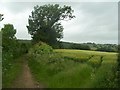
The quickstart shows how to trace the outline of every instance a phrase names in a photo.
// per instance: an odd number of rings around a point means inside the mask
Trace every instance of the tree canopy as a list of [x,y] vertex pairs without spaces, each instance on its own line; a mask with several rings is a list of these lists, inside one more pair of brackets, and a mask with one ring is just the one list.
[[13,46],[15,42],[16,36],[15,38],[16,31],[17,30],[13,28],[15,27],[11,24],[6,24],[5,23],[4,28],[1,29],[2,35],[2,44],[3,50],[10,50],[8,49],[13,48]]
[[40,41],[46,42],[47,44],[52,45],[56,44],[58,40],[59,41],[62,37],[63,39],[63,26],[62,26],[60,21],[63,20],[70,20],[75,17],[73,14],[74,11],[71,8],[71,6],[65,6],[65,5],[62,7],[58,5],[60,4],[54,4],[56,5],[50,4],[47,5],[39,6],[38,5],[34,7],[34,11],[33,9],[32,13],[31,17],[30,15],[28,21],[29,25],[27,26],[29,34],[31,34],[31,36],[33,40],[34,43],[36,43]]

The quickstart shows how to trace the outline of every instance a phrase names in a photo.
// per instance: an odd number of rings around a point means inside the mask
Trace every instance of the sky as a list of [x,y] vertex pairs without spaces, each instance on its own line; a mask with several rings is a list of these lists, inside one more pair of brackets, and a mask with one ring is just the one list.
[[19,39],[31,39],[31,37],[28,33],[28,31],[26,27],[28,24],[28,20],[29,16],[33,10],[33,7],[36,5],[53,4],[60,4],[61,6],[66,5],[71,6],[74,11],[74,13],[73,14],[77,17],[69,21],[61,21],[62,24],[64,28],[63,33],[63,39],[60,40],[62,41],[80,43],[92,42],[96,43],[107,44],[117,44],[118,42],[118,2],[89,2],[85,1],[87,2],[0,2],[0,13],[3,13],[4,15],[4,19],[1,23],[0,21],[0,28],[4,28],[4,24],[9,24],[7,23],[13,24],[15,29],[17,30],[16,37]]

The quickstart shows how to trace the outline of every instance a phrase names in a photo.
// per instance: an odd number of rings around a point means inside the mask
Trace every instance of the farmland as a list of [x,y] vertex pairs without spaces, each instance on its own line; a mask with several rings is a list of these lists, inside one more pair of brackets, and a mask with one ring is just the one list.
[[[2,4],[8,7],[2,10],[8,11],[8,13],[0,13],[0,22],[2,22],[0,30],[0,66],[1,66],[0,70],[2,73],[0,75],[2,87],[0,83],[0,87],[5,88],[49,88],[120,88],[120,57],[120,46],[117,41],[118,41],[116,28],[116,19],[115,19],[113,13],[116,9],[114,9],[110,3],[104,5],[95,3],[93,4],[89,3],[85,5],[79,4],[62,3],[65,4],[63,6],[61,2],[59,3],[44,3],[44,6],[40,3],[32,3],[32,4],[25,2],[25,4],[21,3],[17,3],[7,5]],[[13,6],[14,4],[17,11],[16,13],[13,13],[13,8],[9,11],[9,7]],[[73,20],[69,23],[65,21]],[[23,7],[18,9],[16,6]],[[27,13],[31,10],[31,14]],[[105,17],[111,16],[109,19]],[[113,14],[113,19],[112,17],[110,14]],[[13,20],[15,25],[12,24]],[[29,20],[26,22],[27,18]],[[27,28],[27,32],[25,31]]]
[[117,53],[105,52],[92,51],[82,50],[63,49],[55,49],[52,54],[48,54],[32,56],[32,60],[31,57],[29,61],[29,66],[33,75],[38,82],[42,82],[46,87],[53,88],[97,88],[105,87],[104,88],[116,87],[115,84],[115,72],[114,72],[116,67]]
[[[19,88],[23,87],[24,88],[30,88],[36,87],[36,85],[40,84],[40,87],[51,88],[112,88],[117,87],[116,76],[116,71],[117,63],[118,53],[112,52],[92,51],[88,50],[68,49],[54,49],[50,46],[45,43],[41,42],[34,45],[27,45],[25,46],[29,48],[27,53],[23,47],[23,46],[19,48],[23,53],[17,57],[13,58],[12,54],[8,52],[3,52],[2,57],[3,55],[2,70],[2,80],[3,78],[2,84],[3,88],[6,87],[10,87]],[[25,45],[21,43],[20,43],[20,45]],[[35,80],[32,80],[32,76],[33,78]],[[28,77],[25,76],[28,75]]]

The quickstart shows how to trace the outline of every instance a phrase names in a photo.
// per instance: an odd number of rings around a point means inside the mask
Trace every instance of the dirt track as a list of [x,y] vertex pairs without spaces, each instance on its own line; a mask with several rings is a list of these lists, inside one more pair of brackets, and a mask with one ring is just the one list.
[[22,71],[18,76],[14,82],[12,86],[12,88],[43,88],[43,86],[41,85],[33,79],[32,75],[29,68],[26,60],[25,61],[25,57],[20,58],[22,59],[21,66],[22,64]]

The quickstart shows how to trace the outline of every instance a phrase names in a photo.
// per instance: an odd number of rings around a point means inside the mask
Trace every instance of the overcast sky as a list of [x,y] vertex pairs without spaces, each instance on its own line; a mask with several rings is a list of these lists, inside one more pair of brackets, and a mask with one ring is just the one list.
[[[77,17],[69,21],[63,21],[61,22],[64,28],[64,37],[62,40],[62,41],[66,41],[80,43],[92,42],[99,43],[108,43],[117,44],[118,42],[118,3],[116,2],[61,2],[63,3],[58,2],[57,4],[64,5],[70,5],[74,11],[74,13],[73,14]],[[50,2],[10,2],[1,2],[0,5],[0,13],[3,13],[4,15],[4,19],[1,23],[0,21],[0,27],[1,29],[4,25],[9,23],[14,25],[15,29],[17,30],[16,37],[19,39],[31,39],[31,37],[28,33],[28,31],[26,27],[27,24],[28,26],[28,18],[30,14],[31,16],[31,11],[32,11],[34,6],[36,5],[40,5],[49,4]],[[52,2],[52,4],[56,4],[54,3]]]

